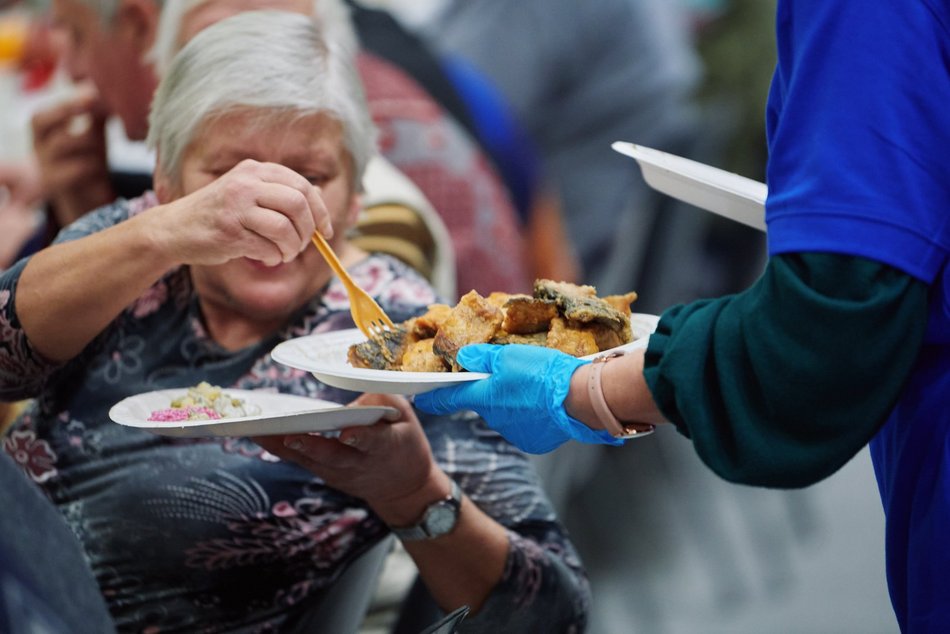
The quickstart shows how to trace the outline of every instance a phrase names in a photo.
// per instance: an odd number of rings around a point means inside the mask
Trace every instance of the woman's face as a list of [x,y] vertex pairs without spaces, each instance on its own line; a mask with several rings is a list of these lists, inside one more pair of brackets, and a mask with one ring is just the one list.
[[[341,256],[347,247],[344,235],[356,220],[359,201],[352,188],[352,163],[344,147],[342,125],[325,115],[279,114],[264,118],[252,111],[239,111],[214,118],[203,126],[184,153],[179,185],[171,190],[171,198],[187,195],[210,183],[246,159],[281,164],[297,172],[319,187],[334,227],[334,239],[330,242]],[[267,266],[259,261],[243,258],[220,265],[190,267],[193,283],[205,309],[253,322],[280,324],[321,289],[331,277],[331,270],[314,247],[305,250],[292,261],[274,266]]]

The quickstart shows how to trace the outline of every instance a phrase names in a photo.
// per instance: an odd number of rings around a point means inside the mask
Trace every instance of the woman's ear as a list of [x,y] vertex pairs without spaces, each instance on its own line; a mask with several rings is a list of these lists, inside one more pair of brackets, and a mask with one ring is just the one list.
[[165,204],[175,199],[175,190],[170,179],[166,175],[161,166],[160,156],[156,155],[156,166],[153,173],[153,189],[160,204]]
[[358,220],[360,214],[363,208],[363,199],[362,195],[358,193],[354,193],[351,197],[349,208],[345,220],[347,229],[354,227]]

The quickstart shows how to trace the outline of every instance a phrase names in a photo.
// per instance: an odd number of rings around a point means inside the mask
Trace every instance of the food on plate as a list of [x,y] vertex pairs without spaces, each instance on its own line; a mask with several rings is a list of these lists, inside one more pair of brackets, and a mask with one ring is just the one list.
[[358,368],[423,372],[453,372],[464,371],[456,362],[456,354],[462,346],[474,343],[523,344],[551,347],[575,356],[585,356],[631,342],[633,338],[630,322],[630,306],[637,298],[636,292],[598,298],[595,287],[541,279],[535,281],[532,295],[495,292],[485,297],[473,290],[462,297],[454,308],[444,304],[430,304],[426,313],[396,325],[394,329],[349,347],[348,362]]
[[188,388],[184,396],[172,399],[168,408],[153,411],[148,418],[149,421],[168,422],[174,422],[200,420],[215,420],[226,418],[249,416],[260,414],[260,407],[248,404],[242,399],[233,397],[224,392],[222,388],[203,381],[196,386]]

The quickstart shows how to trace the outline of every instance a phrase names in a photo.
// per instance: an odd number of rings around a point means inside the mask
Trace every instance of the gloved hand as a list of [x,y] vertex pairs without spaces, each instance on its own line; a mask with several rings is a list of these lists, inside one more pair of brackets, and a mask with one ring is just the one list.
[[491,373],[489,378],[435,390],[414,396],[414,404],[421,410],[435,414],[446,414],[461,410],[474,410],[486,420],[489,426],[523,451],[539,454],[551,451],[570,439],[586,443],[618,445],[623,443],[602,430],[596,431],[568,415],[563,405],[569,389],[571,376],[578,367],[589,362],[552,349],[537,346],[476,344],[463,347],[458,353],[457,362],[469,371]]

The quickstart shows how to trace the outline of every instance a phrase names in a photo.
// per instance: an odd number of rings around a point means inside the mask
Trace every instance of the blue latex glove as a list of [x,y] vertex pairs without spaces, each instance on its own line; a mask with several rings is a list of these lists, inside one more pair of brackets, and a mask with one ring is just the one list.
[[589,362],[552,349],[537,346],[476,344],[463,347],[458,353],[457,362],[469,371],[491,373],[490,378],[469,382],[416,395],[413,402],[420,410],[435,414],[446,414],[461,410],[474,410],[484,418],[489,426],[523,451],[537,454],[551,451],[570,439],[586,443],[618,445],[623,443],[604,430],[596,431],[568,415],[563,405],[569,389],[571,376],[578,367]]

